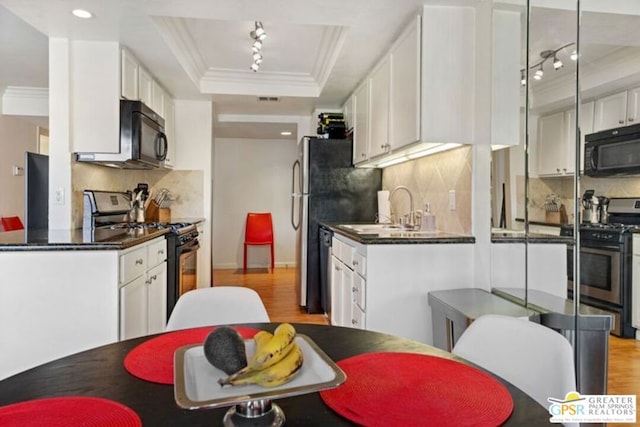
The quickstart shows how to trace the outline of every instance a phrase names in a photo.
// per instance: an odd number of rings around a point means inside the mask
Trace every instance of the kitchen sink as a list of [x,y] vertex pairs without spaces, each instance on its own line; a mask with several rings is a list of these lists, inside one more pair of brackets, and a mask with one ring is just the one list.
[[389,224],[383,224],[376,223],[372,224],[343,224],[339,226],[353,231],[357,233],[370,234],[385,232],[395,232],[404,231],[399,225]]

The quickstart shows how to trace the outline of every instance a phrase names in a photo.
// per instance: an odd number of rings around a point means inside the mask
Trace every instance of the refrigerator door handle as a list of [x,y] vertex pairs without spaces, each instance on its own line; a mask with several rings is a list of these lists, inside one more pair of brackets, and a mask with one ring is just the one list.
[[300,163],[297,159],[293,164],[292,171],[292,182],[291,205],[291,223],[295,231],[300,227],[300,222],[296,223],[295,213],[296,196],[300,197],[300,193],[296,192],[295,186],[296,182],[296,167],[298,170],[298,175],[300,172]]

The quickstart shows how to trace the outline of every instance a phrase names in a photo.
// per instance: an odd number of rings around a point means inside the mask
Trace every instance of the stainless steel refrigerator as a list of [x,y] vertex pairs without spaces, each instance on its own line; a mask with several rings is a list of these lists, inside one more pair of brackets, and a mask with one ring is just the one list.
[[372,168],[354,168],[352,162],[352,141],[342,139],[320,139],[312,137],[303,137],[298,144],[298,159],[294,162],[292,170],[292,194],[291,217],[292,225],[296,231],[296,295],[300,305],[306,308],[308,313],[321,313],[325,312],[322,302],[320,279],[320,250],[319,223],[374,222],[377,211],[377,193],[382,187],[382,170]]

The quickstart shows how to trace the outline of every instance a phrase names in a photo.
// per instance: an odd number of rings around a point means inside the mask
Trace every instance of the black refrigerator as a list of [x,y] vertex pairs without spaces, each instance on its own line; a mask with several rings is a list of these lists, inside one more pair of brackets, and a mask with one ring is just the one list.
[[319,223],[324,222],[329,223],[374,222],[377,212],[377,191],[381,190],[382,182],[382,170],[374,168],[354,168],[352,161],[352,141],[344,139],[323,139],[312,137],[303,137],[298,144],[298,159],[293,163],[291,217],[292,225],[296,232],[296,295],[300,305],[306,308],[307,313],[321,313],[328,312],[329,307],[323,307],[320,282],[320,250]]

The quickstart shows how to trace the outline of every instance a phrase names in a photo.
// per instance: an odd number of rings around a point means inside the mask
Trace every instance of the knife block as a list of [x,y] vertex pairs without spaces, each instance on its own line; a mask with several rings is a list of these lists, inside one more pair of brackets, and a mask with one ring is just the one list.
[[565,207],[564,205],[561,205],[558,211],[545,211],[545,222],[549,223],[558,224],[563,224],[568,222],[568,219]]
[[147,207],[145,214],[145,218],[147,221],[164,222],[170,222],[171,218],[171,210],[168,208],[161,208],[152,200]]

